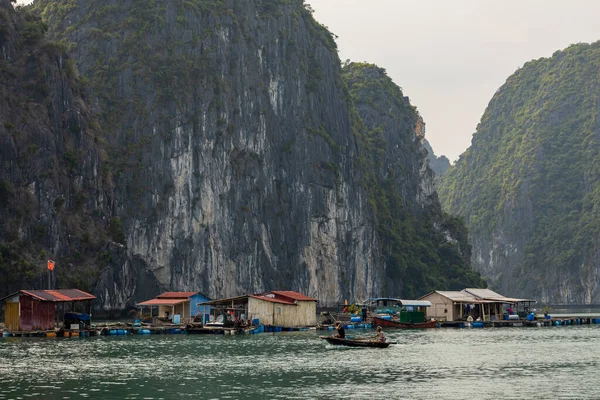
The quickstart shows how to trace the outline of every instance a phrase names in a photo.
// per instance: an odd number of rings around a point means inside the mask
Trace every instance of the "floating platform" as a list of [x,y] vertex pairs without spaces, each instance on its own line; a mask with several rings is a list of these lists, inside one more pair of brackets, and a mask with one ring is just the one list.
[[17,337],[23,338],[24,337],[29,337],[68,338],[80,337],[99,336],[100,332],[97,330],[91,329],[89,330],[76,330],[58,331],[54,330],[40,331],[4,331],[0,336],[4,338]]
[[[346,330],[361,329],[372,329],[374,324],[370,323],[346,323],[341,326]],[[319,325],[315,328],[318,330],[335,330],[335,324],[321,324],[323,325]]]
[[471,322],[463,321],[450,321],[440,322],[441,328],[479,328],[502,327],[533,327],[556,326],[583,325],[600,324],[600,316],[591,316],[587,317],[578,317],[574,318],[570,317],[565,317],[545,319],[537,319],[530,321],[526,319],[510,320],[482,321],[475,321]]

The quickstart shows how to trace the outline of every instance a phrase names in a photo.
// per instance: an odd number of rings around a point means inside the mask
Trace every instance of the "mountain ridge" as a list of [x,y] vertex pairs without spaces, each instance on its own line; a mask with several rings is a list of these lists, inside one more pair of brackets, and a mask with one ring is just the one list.
[[599,235],[597,206],[599,202],[598,147],[598,125],[600,42],[590,44],[578,44],[554,53],[552,57],[531,61],[515,72],[495,94],[481,120],[471,146],[440,180],[439,193],[446,210],[464,216],[470,229],[474,253],[472,262],[492,286],[511,295],[534,298],[545,303],[591,303],[599,300],[598,247],[595,242]]

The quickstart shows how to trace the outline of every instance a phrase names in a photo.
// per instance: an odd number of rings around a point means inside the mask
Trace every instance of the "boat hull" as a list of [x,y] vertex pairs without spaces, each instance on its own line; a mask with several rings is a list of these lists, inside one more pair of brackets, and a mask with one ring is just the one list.
[[388,328],[405,329],[426,329],[437,328],[437,321],[428,321],[420,323],[402,323],[397,321],[389,320],[377,317],[373,317],[373,326],[379,326]]
[[382,348],[386,348],[392,343],[386,342],[381,342],[369,340],[361,340],[345,339],[326,336],[321,336],[321,339],[325,340],[329,343],[333,345],[339,345],[351,347],[369,347]]

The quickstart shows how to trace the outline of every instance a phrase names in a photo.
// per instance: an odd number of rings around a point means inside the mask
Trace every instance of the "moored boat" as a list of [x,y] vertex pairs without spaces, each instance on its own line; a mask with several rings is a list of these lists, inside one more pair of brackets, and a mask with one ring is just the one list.
[[380,326],[389,328],[406,329],[422,329],[437,328],[437,321],[433,320],[420,322],[401,322],[391,319],[385,319],[378,316],[373,316],[373,326]]
[[374,340],[368,339],[359,339],[339,338],[331,336],[320,336],[320,338],[325,340],[329,343],[333,345],[339,345],[351,347],[364,347],[387,348],[390,344],[394,344],[391,342],[382,342]]

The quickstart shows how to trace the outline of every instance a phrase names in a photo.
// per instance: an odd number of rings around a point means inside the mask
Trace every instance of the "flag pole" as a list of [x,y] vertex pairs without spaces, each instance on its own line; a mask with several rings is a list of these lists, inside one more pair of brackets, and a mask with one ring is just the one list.
[[47,260],[48,278],[48,290],[51,290],[52,288],[52,284],[53,272],[55,264],[54,261],[50,260]]

